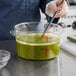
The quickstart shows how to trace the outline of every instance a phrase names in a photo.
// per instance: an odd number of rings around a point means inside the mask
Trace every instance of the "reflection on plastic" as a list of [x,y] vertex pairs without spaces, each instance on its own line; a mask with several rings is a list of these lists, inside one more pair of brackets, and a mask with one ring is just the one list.
[[41,48],[41,51],[45,51],[45,56],[47,56],[47,51],[52,51],[52,49],[50,48]]
[[48,42],[48,39],[52,39],[52,37],[44,36],[42,36],[42,38],[46,38],[46,42]]
[[[41,48],[41,51],[45,51],[45,56],[47,56],[47,51],[51,51],[53,49],[49,48]],[[48,39],[54,39],[52,37],[44,36],[42,36],[42,38],[46,38],[46,42],[48,42]]]

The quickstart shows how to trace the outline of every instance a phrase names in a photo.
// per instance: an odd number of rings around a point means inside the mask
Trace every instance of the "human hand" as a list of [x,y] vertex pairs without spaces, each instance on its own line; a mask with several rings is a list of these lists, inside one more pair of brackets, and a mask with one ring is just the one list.
[[62,0],[59,0],[55,1],[51,1],[51,2],[47,4],[46,9],[46,14],[49,16],[53,16],[56,11],[59,10],[55,17],[57,18],[60,17],[66,17],[67,16],[69,11],[68,10],[68,6],[66,1],[64,0],[63,4],[60,5],[60,4]]

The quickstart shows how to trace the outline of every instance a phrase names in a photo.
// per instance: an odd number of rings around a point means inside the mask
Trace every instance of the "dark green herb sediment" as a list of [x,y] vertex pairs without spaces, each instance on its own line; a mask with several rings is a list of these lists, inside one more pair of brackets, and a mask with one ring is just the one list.
[[[48,39],[48,41],[46,41],[46,38],[41,38],[41,35],[43,34],[38,33],[40,34],[36,34],[32,33],[33,34],[27,34],[20,36],[19,35],[16,39],[17,49],[18,56],[19,56],[26,59],[40,60],[44,60],[56,57],[59,53],[59,37],[52,34],[47,34],[46,32],[45,36],[49,37],[47,38],[52,37],[52,39]],[[45,50],[47,48],[47,53]],[[44,50],[40,50],[43,49],[44,49]]]

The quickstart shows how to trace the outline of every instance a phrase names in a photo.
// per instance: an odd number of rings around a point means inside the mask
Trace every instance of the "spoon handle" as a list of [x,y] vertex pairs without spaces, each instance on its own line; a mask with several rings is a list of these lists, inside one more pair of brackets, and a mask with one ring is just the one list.
[[52,23],[58,11],[56,11],[52,18],[50,22],[46,27],[42,35],[43,37],[48,28]]

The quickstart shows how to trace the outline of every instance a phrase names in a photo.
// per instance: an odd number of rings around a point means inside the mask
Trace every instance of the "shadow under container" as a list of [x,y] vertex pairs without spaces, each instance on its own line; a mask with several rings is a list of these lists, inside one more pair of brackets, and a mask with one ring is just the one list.
[[50,29],[52,31],[47,31],[43,37],[42,35],[43,31],[35,30],[37,31],[34,30],[33,32],[30,28],[30,26],[34,25],[34,26],[38,25],[36,26],[44,26],[45,24],[45,26],[49,23],[45,23],[31,22],[24,22],[26,23],[22,23],[15,25],[14,29],[15,37],[16,35],[16,40],[17,54],[18,56],[25,59],[36,60],[46,60],[54,58],[58,56],[59,55],[59,51],[60,47],[59,48],[60,44],[59,46],[60,42],[60,39],[59,34],[58,36],[56,31],[58,30],[56,30],[57,26],[56,24],[52,24],[52,25]]

